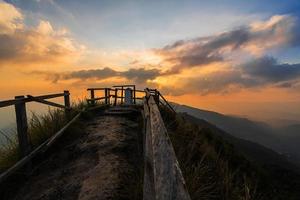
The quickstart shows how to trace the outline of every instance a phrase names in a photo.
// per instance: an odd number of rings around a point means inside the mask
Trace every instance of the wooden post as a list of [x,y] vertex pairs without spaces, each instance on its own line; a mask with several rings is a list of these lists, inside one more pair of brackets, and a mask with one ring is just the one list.
[[121,104],[123,104],[123,91],[124,87],[122,85],[121,90],[122,90],[121,93]]
[[108,99],[108,103],[110,106],[110,88],[107,88]]
[[117,99],[118,89],[116,87],[115,91],[115,95],[114,104],[116,107],[117,103]]
[[158,93],[157,89],[155,89],[154,99],[157,105],[159,106],[159,91]]
[[105,103],[107,106],[108,102],[108,88],[105,88]]
[[91,92],[90,97],[91,95],[91,105],[94,106],[95,104],[95,100],[93,100],[95,97],[94,89],[91,89],[90,92]]
[[134,100],[134,104],[136,104],[136,89],[134,84],[133,89],[134,87],[134,92],[133,96]]
[[15,104],[15,112],[16,116],[17,130],[18,138],[20,149],[20,156],[23,157],[29,154],[31,150],[30,139],[29,141],[28,132],[28,126],[27,121],[26,108],[25,101],[21,100],[25,98],[24,96],[16,96],[15,99],[18,100],[19,100],[19,102]]
[[65,114],[68,120],[70,117],[70,95],[69,91],[64,91],[64,104],[66,108],[65,109]]

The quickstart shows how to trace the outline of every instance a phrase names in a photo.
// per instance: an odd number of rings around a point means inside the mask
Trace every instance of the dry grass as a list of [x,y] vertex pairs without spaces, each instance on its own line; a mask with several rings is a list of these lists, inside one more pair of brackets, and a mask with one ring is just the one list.
[[[78,101],[72,105],[72,109],[68,118],[65,114],[64,110],[60,109],[49,109],[46,114],[38,115],[32,112],[32,116],[28,123],[28,130],[30,142],[33,149],[35,148],[45,141],[53,135],[65,125],[69,120],[71,118],[77,114],[82,109],[89,106],[85,103],[87,101]],[[7,140],[5,144],[0,147],[0,172],[3,172],[17,162],[20,158],[18,143],[16,130],[11,128],[11,131],[1,131],[0,129],[0,134]]]
[[222,139],[215,136],[210,129],[200,127],[187,121],[178,115],[174,116],[166,110],[162,109],[162,112],[164,120],[167,125],[170,137],[183,173],[190,194],[192,199],[196,199],[211,200],[215,199],[236,200],[245,200],[260,199],[258,192],[256,191],[257,185],[255,170],[247,160],[235,152],[233,146],[223,141]]

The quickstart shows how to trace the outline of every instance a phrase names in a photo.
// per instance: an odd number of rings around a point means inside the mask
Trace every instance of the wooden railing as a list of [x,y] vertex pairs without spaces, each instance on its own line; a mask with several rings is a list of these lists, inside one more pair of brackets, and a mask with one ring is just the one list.
[[[136,93],[143,93],[143,97],[145,93],[145,91],[144,90],[140,90],[136,89],[135,85],[116,85],[118,86],[114,86],[111,88],[89,88],[86,90],[90,92],[90,98],[88,99],[87,100],[89,104],[94,105],[98,101],[105,100],[101,102],[105,104],[112,105],[123,104],[125,96],[124,95],[126,89],[124,88],[132,87],[133,97],[133,104],[137,104],[137,100],[141,100],[144,98],[142,97],[137,97]],[[95,93],[96,91],[101,91],[105,94],[99,97],[96,97]],[[121,91],[121,95],[117,94]],[[118,99],[120,99],[120,102],[118,102]]]
[[159,92],[155,90],[145,89],[146,95],[144,101],[144,150],[144,175],[143,198],[145,200],[190,200],[189,194],[186,188],[185,182],[169,137],[158,107],[159,96]]
[[[49,148],[51,144],[53,144],[71,124],[79,118],[81,111],[76,116],[71,119],[70,113],[71,109],[70,104],[70,95],[69,91],[64,91],[63,93],[53,94],[38,96],[26,95],[28,96],[17,96],[12,100],[0,101],[0,108],[15,105],[16,120],[17,128],[18,141],[20,152],[20,160],[10,168],[1,174],[0,175],[0,183],[6,179],[10,175],[23,166],[30,163],[31,159],[38,153],[42,150],[45,150]],[[27,119],[26,108],[26,102],[37,102],[59,108],[64,108],[66,117],[70,121],[50,138],[41,144],[36,148],[32,150],[31,142],[29,139]],[[64,105],[48,101],[47,99],[57,98],[58,97],[64,97]]]

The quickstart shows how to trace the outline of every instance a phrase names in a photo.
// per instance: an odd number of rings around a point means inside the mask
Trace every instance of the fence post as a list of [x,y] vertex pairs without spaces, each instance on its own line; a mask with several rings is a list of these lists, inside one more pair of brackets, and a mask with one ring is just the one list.
[[133,89],[134,91],[133,96],[134,100],[134,104],[136,104],[136,89],[134,84]]
[[107,106],[108,102],[108,90],[109,89],[105,88],[105,103]]
[[108,88],[107,88],[108,102],[109,106],[110,104],[110,90],[112,89]]
[[65,109],[65,114],[68,119],[70,118],[70,95],[69,91],[64,91],[64,104],[66,108]]
[[117,99],[118,89],[116,87],[115,91],[115,95],[114,104],[116,107],[117,103]]
[[154,99],[157,105],[159,106],[159,93],[156,88],[155,91]]
[[91,104],[92,106],[95,105],[95,100],[93,100],[95,97],[94,89],[92,89],[90,90],[91,94],[90,93],[91,97]]
[[23,157],[30,153],[31,149],[31,146],[28,133],[28,126],[27,121],[26,108],[25,101],[23,100],[21,100],[25,98],[24,96],[16,96],[15,99],[18,100],[19,100],[19,102],[15,104],[15,109],[17,128],[18,140],[20,148],[20,153],[21,157]]
[[121,90],[121,103],[122,105],[124,101],[122,100],[124,100],[123,97],[123,93],[124,87],[122,85]]

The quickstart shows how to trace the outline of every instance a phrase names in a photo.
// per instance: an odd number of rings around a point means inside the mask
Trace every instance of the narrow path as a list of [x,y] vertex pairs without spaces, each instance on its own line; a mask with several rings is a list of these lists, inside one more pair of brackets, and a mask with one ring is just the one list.
[[43,199],[44,200],[55,200],[64,199],[68,200],[75,199],[85,200],[130,199],[140,199],[141,175],[142,164],[141,157],[141,129],[139,126],[138,120],[120,116],[99,116],[88,123],[84,133],[78,138],[70,144],[54,154],[41,165],[37,171],[21,189],[16,195],[16,199],[29,200]]

